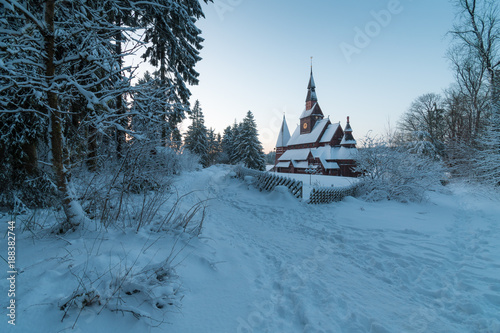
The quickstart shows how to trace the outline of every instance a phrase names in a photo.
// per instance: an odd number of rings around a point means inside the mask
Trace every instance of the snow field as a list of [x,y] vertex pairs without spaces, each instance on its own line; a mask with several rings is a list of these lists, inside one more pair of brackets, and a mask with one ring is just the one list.
[[[1,332],[107,332],[111,331],[134,332],[500,332],[500,209],[498,193],[479,192],[478,188],[465,184],[452,184],[437,192],[429,192],[429,202],[406,204],[391,202],[368,203],[349,196],[341,202],[327,205],[308,205],[295,199],[285,191],[261,192],[231,176],[231,168],[224,166],[215,166],[198,172],[186,173],[175,180],[175,188],[180,194],[194,191],[183,204],[183,210],[200,200],[210,199],[201,235],[196,239],[174,230],[169,233],[157,233],[144,229],[137,233],[127,230],[81,231],[59,238],[49,235],[37,240],[28,232],[18,235],[18,261],[22,271],[18,279],[18,327],[7,327],[5,319],[0,325]],[[104,308],[95,304],[84,308],[71,331],[79,312],[73,309],[61,324],[62,312],[57,306],[69,297],[79,283],[76,272],[87,271],[91,281],[103,274],[102,284],[94,283],[101,294],[110,296],[116,288],[117,277],[127,275],[123,288],[132,295],[123,293]],[[174,244],[178,254],[168,267],[172,268],[167,283],[161,283],[146,271],[151,267],[157,269],[171,255]],[[142,315],[138,320],[131,312],[112,312],[113,306],[120,306]],[[165,302],[160,310],[152,300]],[[1,281],[0,288],[5,289],[6,281]]]

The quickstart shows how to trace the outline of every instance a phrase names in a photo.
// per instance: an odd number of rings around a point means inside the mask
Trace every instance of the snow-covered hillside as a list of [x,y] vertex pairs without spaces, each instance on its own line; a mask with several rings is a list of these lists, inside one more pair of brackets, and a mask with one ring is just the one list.
[[[22,223],[18,221],[17,262],[19,269],[16,298],[17,310],[16,327],[8,326],[5,314],[0,326],[1,332],[336,332],[500,332],[500,207],[498,193],[486,193],[479,188],[464,184],[450,184],[438,192],[430,192],[428,203],[404,204],[393,202],[369,203],[350,197],[341,202],[327,205],[307,205],[282,192],[267,193],[258,191],[231,177],[231,168],[224,166],[217,166],[176,177],[175,186],[180,194],[199,189],[186,199],[186,207],[201,199],[210,198],[201,236],[194,238],[180,232],[160,233],[145,229],[136,234],[133,229],[83,230],[60,237],[48,234],[41,238],[20,230]],[[110,293],[119,288],[124,295],[112,298],[114,303],[86,305],[80,313],[73,308],[62,322],[63,312],[59,308],[79,283],[90,285],[80,276],[99,277],[92,267],[108,275],[100,280],[109,285],[95,287]],[[165,283],[152,277],[166,261],[169,265]],[[7,281],[3,278],[0,287],[4,291],[8,289]],[[1,219],[3,227],[10,218],[4,214]],[[1,305],[5,312],[7,304],[3,296]],[[117,308],[131,311],[111,312]]]

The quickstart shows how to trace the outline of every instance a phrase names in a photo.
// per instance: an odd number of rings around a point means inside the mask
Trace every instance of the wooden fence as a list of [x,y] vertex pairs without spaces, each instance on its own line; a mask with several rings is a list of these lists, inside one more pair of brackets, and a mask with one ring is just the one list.
[[301,199],[302,197],[302,193],[303,185],[302,181],[296,180],[275,174],[271,173],[254,170],[238,166],[236,169],[236,173],[239,178],[243,178],[246,176],[250,176],[254,177],[254,186],[260,190],[260,191],[264,190],[270,192],[274,190],[276,186],[286,186],[294,197]]
[[356,193],[356,185],[352,185],[349,187],[342,188],[328,187],[316,187],[312,189],[308,202],[310,204],[323,204],[340,201],[347,196],[354,196]]
[[[246,176],[250,176],[253,177],[253,185],[261,191],[273,191],[276,186],[286,186],[295,198],[302,199],[303,197],[303,182],[273,173],[259,171],[239,166],[235,170],[238,177],[242,179]],[[311,192],[307,203],[312,204],[323,204],[340,201],[347,196],[354,196],[356,193],[356,185],[350,185],[352,186],[339,188],[333,187],[314,187]]]

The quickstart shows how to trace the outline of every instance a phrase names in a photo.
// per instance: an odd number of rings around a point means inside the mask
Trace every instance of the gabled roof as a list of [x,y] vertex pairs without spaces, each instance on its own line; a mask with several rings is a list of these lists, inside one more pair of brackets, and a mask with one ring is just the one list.
[[334,135],[340,126],[340,123],[333,123],[335,124],[330,124],[323,135],[320,141],[322,143],[330,142],[332,139]]
[[292,160],[292,164],[294,167],[295,168],[305,169],[309,167],[309,165],[307,161],[296,161]]
[[318,103],[316,102],[312,107],[312,108],[308,110],[304,110],[301,115],[300,118],[301,119],[308,117],[312,115],[317,115],[323,117],[324,117],[324,115]]
[[304,149],[292,149],[288,150],[278,159],[280,162],[285,161],[301,161],[307,160],[308,157],[311,152],[311,149],[306,148]]
[[282,124],[277,141],[276,146],[277,147],[286,147],[290,138],[290,134],[286,121],[285,116],[283,116],[283,120]]
[[322,164],[323,166],[326,170],[333,169],[340,169],[339,166],[336,162],[323,162],[322,160]]
[[278,162],[276,165],[277,168],[287,168],[289,167],[291,162],[289,161],[286,161],[282,162]]
[[354,159],[357,154],[357,149],[355,148],[335,147],[327,146],[324,146],[311,149],[311,152],[314,158],[319,158],[320,160],[324,159],[325,161],[342,160],[347,160]]
[[321,147],[313,148],[293,149],[287,150],[279,159],[278,167],[288,167],[290,162],[295,168],[307,162],[308,157],[311,153],[313,158],[318,158],[325,169],[338,169],[339,167],[336,161],[341,160],[353,160],[357,156],[358,150],[355,148],[354,148],[323,146]]
[[340,144],[343,145],[356,145],[357,142],[356,141],[352,136],[351,134],[351,139],[349,139],[347,138],[347,134],[345,134]]
[[300,128],[298,125],[292,136],[288,142],[288,146],[302,144],[314,143],[318,141],[323,130],[329,123],[329,119],[322,119],[317,121],[313,128],[311,132],[306,134],[300,134]]

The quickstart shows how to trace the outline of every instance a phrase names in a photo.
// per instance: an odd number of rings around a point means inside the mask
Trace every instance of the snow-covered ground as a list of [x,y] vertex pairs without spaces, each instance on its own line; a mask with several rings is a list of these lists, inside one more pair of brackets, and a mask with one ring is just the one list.
[[[32,233],[17,231],[17,264],[21,272],[18,276],[16,298],[17,310],[16,327],[9,326],[5,314],[0,325],[0,332],[342,332],[500,332],[500,204],[498,194],[465,184],[451,184],[438,192],[430,192],[428,202],[407,204],[392,202],[369,203],[350,197],[341,202],[327,205],[307,205],[282,192],[261,192],[230,176],[230,167],[219,166],[179,176],[174,183],[180,194],[200,189],[187,199],[186,207],[200,199],[211,198],[201,235],[196,239],[176,231],[166,234],[142,229],[138,234],[128,229],[103,231],[85,230],[59,237],[48,235],[38,239]],[[110,281],[126,281],[130,295],[123,294],[121,304],[93,304],[80,311],[72,310],[62,322],[61,302],[81,281],[82,271],[93,277],[92,270],[84,265],[89,262],[111,276]],[[165,285],[151,278],[151,274],[140,272],[149,267],[158,268],[170,256],[173,269]],[[5,291],[0,300],[6,314],[8,281],[2,279],[0,289]],[[129,309],[133,312],[111,312],[115,308]],[[112,284],[103,289],[112,292],[118,288]],[[9,217],[5,215],[0,219],[4,227]],[[145,289],[154,294],[143,297]],[[119,279],[130,271],[130,278]],[[132,313],[143,315],[137,320]],[[7,248],[3,238],[1,248]]]

